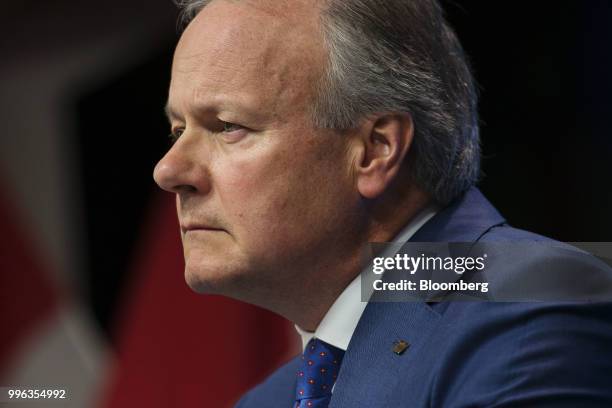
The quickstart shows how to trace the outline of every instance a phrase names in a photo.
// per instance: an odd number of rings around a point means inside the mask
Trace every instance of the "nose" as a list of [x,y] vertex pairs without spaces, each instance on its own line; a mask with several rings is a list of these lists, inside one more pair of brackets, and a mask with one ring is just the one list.
[[196,192],[205,192],[210,188],[210,183],[208,173],[203,164],[198,162],[197,157],[193,157],[185,148],[187,146],[181,146],[180,141],[177,141],[157,164],[154,169],[153,176],[156,183],[163,189],[169,192],[175,193]]

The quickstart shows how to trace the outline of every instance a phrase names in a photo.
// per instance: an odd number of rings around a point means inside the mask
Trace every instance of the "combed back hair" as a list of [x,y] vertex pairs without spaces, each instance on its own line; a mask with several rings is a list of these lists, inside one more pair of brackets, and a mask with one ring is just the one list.
[[[380,114],[410,114],[414,124],[414,139],[407,158],[413,182],[430,194],[434,200],[443,205],[448,203],[477,182],[480,171],[480,152],[476,87],[465,54],[455,33],[446,20],[438,0],[326,0],[321,17],[324,38],[328,51],[328,65],[319,84],[313,108],[313,121],[317,127],[343,130],[356,127],[363,119]],[[175,0],[182,10],[182,21],[185,25],[212,0]]]

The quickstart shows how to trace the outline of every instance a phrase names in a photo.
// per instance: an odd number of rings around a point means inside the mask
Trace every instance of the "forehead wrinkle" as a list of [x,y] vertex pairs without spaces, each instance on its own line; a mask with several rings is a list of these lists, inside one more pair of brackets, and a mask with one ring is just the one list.
[[[270,2],[253,1],[237,2],[220,1],[212,3],[204,9],[188,27],[180,41],[175,58],[174,72],[183,74],[186,85],[193,91],[192,96],[193,100],[205,100],[216,92],[227,93],[231,92],[254,93],[255,98],[265,92],[257,92],[263,88],[268,90],[268,109],[275,111],[299,101],[304,102],[306,98],[299,98],[312,82],[312,71],[303,68],[313,64],[308,55],[311,51],[312,33],[286,18],[272,17],[270,10],[276,10]],[[223,9],[220,4],[229,4],[231,8],[239,4],[248,4],[248,13],[243,7],[242,11]],[[304,87],[297,86],[301,83],[308,85]]]
[[[261,55],[248,56],[241,59],[238,55],[231,56],[235,51],[228,51],[220,54],[219,58],[212,60],[204,55],[193,57],[192,69],[185,69],[184,73],[191,89],[191,99],[194,104],[199,106],[213,104],[217,104],[217,100],[230,100],[234,98],[240,99],[244,105],[255,106],[263,94],[262,90],[267,88],[266,94],[279,96],[282,88],[287,83],[283,79],[283,74],[286,70],[279,67],[274,61],[269,52],[265,52]],[[236,62],[240,59],[240,65]]]
[[[220,18],[213,13],[207,21],[196,21],[206,16],[207,7],[201,14],[197,16],[193,24],[188,27],[177,48],[177,53],[186,64],[188,70],[197,71],[204,67],[208,69],[219,68],[223,70],[248,68],[259,69],[265,68],[270,60],[270,56],[277,53],[278,42],[271,41],[275,36],[282,35],[278,32],[279,24],[265,24],[266,28],[262,29],[263,24],[253,24],[251,20],[242,21],[238,18],[227,25],[214,20]],[[188,30],[196,25],[195,32]]]
[[276,95],[278,99],[283,99],[284,90],[290,83],[289,77],[292,75],[290,66],[279,57],[281,53],[273,47],[265,47],[259,50],[251,50],[243,56],[235,47],[225,47],[221,46],[210,52],[197,53],[185,58],[184,63],[178,66],[176,72],[182,72],[188,80],[195,93],[193,97],[195,101],[208,99],[207,95],[219,92],[228,93],[240,93],[252,90],[254,95],[262,95],[259,91],[263,88],[269,90],[268,94]]

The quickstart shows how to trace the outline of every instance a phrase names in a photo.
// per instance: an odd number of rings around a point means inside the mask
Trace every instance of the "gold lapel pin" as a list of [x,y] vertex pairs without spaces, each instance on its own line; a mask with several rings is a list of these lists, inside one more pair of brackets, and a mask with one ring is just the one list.
[[394,341],[393,352],[398,355],[402,355],[410,346],[410,344],[404,340]]

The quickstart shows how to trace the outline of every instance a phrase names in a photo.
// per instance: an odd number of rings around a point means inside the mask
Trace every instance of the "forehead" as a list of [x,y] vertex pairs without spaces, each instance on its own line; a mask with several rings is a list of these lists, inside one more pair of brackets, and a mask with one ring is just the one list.
[[318,24],[319,14],[314,2],[301,0],[249,1],[216,0],[203,9],[189,25],[180,40],[176,50],[173,64],[170,100],[190,98],[197,101],[231,96],[245,103],[259,104],[273,101],[278,105],[284,105],[307,99],[312,90],[312,84],[321,76],[326,56]]

